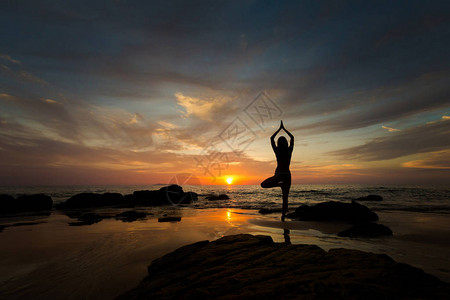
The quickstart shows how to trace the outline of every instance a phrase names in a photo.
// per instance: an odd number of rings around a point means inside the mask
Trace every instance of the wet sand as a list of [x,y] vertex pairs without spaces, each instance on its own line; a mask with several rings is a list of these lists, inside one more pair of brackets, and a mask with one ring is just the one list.
[[[339,223],[327,223],[292,221],[281,223],[278,214],[263,216],[252,210],[224,209],[203,209],[181,208],[168,212],[182,217],[180,222],[158,222],[157,215],[165,212],[155,209],[148,219],[129,223],[110,219],[88,226],[67,226],[74,220],[56,211],[49,217],[31,217],[23,222],[46,222],[25,226],[6,227],[0,234],[0,297],[11,299],[32,299],[54,298],[77,299],[83,298],[110,299],[136,286],[147,274],[147,267],[151,261],[184,245],[203,240],[214,240],[226,235],[245,233],[270,235],[276,243],[284,241],[283,229],[289,229],[291,242],[295,244],[314,244],[326,250],[333,248],[347,248],[379,253],[386,253],[396,260],[421,268],[445,281],[450,282],[450,243],[448,239],[450,235],[450,216],[446,215],[386,211],[379,214],[381,223],[391,227],[395,236],[375,239],[354,239],[337,237],[336,233],[350,225]],[[13,224],[19,221],[12,219],[3,219],[2,223]]]

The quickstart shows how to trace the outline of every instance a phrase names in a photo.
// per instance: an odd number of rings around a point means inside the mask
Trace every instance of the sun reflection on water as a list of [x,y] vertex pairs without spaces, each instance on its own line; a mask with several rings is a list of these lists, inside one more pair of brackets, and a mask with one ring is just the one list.
[[232,219],[231,215],[231,211],[229,210],[227,210],[226,214],[227,218],[226,218],[228,223],[230,223]]

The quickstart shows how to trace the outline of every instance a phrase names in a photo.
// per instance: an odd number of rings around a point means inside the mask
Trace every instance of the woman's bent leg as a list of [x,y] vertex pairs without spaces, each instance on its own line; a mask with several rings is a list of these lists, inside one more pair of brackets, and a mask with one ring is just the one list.
[[268,178],[261,183],[261,187],[264,188],[271,188],[279,186],[279,178],[277,176],[273,176]]

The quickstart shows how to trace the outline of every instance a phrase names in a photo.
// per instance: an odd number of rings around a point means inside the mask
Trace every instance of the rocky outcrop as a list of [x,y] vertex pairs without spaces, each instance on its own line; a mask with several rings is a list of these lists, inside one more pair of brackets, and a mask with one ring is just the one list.
[[189,192],[185,193],[181,186],[175,185],[169,185],[171,186],[164,187],[158,190],[148,190],[136,191],[131,195],[127,195],[126,199],[135,205],[146,206],[160,206],[164,205],[185,204],[189,204],[197,200],[198,198],[197,194],[193,192]]
[[230,199],[228,195],[224,194],[216,195],[211,194],[211,195],[206,196],[205,199],[208,200],[212,201],[217,200],[228,200]]
[[96,213],[83,213],[78,216],[78,221],[76,222],[69,222],[68,224],[71,226],[78,226],[91,225],[97,223],[101,221],[106,217],[104,216],[102,216]]
[[384,199],[379,195],[367,195],[369,196],[362,197],[355,199],[358,201],[381,201]]
[[8,195],[4,194],[0,194],[0,214],[4,214],[13,213],[17,212],[17,208],[18,208],[14,198]]
[[35,221],[33,222],[20,222],[11,224],[1,225],[0,226],[0,232],[2,232],[5,228],[10,227],[28,226],[36,225],[46,223],[46,221]]
[[56,205],[56,208],[61,209],[69,209],[90,208],[110,206],[119,207],[148,206],[156,206],[180,204],[188,204],[197,200],[197,194],[192,192],[184,192],[181,186],[175,185],[171,185],[157,190],[149,190],[135,191],[133,194],[123,195],[119,193],[105,193],[101,194],[93,193],[81,193],[73,196],[63,203]]
[[287,217],[305,221],[346,221],[354,223],[369,222],[378,220],[378,215],[365,206],[353,201],[350,203],[346,203],[334,201],[329,201],[310,206],[306,205],[302,205],[297,208],[294,213],[288,214]]
[[145,219],[147,215],[148,214],[144,212],[130,211],[126,211],[115,215],[115,219],[117,220],[121,220],[124,222],[131,222],[142,219]]
[[66,209],[87,208],[109,206],[118,206],[125,205],[126,203],[125,199],[122,194],[118,193],[105,193],[101,194],[93,193],[81,193],[73,196],[63,203],[55,206],[58,208]]
[[348,229],[338,233],[338,236],[345,237],[372,237],[389,236],[393,234],[392,230],[388,227],[384,225],[376,223],[364,223],[360,224],[357,224],[353,226]]
[[0,197],[0,214],[7,214],[23,212],[34,212],[49,211],[52,209],[53,203],[52,199],[50,196],[43,194],[21,195],[15,199],[11,196],[2,194]]
[[148,276],[134,289],[122,295],[117,299],[212,299],[216,298],[229,299],[265,299],[272,298],[295,299],[409,299],[446,299],[450,292],[450,285],[414,267],[396,262],[386,255],[345,249],[332,249],[328,252],[314,245],[292,245],[284,243],[274,243],[270,236],[235,235],[224,237],[213,242],[203,241],[182,247],[152,262],[148,269]]

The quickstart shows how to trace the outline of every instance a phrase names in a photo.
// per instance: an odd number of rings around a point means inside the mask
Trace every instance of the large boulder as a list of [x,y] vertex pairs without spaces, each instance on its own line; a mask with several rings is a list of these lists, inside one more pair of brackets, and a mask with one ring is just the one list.
[[66,201],[56,206],[58,208],[68,209],[81,208],[87,208],[109,206],[120,206],[126,204],[125,199],[122,194],[118,193],[105,193],[101,194],[95,193],[80,193],[71,197]]
[[14,198],[11,196],[4,194],[0,194],[0,214],[10,213],[15,212],[17,212],[17,205]]
[[33,212],[48,211],[52,209],[53,203],[52,199],[50,196],[43,194],[34,194],[30,195],[21,195],[14,199],[13,197],[6,195],[0,195],[0,214],[6,214],[24,212]]
[[290,218],[306,221],[346,221],[354,223],[377,221],[378,217],[376,213],[372,212],[369,208],[354,201],[350,203],[346,203],[334,201],[328,201],[311,206],[305,205],[301,205],[294,211],[296,212],[286,215]]
[[382,196],[378,195],[374,195],[372,194],[364,197],[360,197],[355,200],[359,201],[381,201],[383,200]]
[[392,230],[388,227],[384,225],[376,223],[360,223],[362,224],[357,224],[343,231],[338,233],[338,236],[345,237],[372,237],[389,236],[393,234]]
[[346,249],[333,249],[326,251],[314,245],[292,245],[285,243],[274,243],[269,236],[236,235],[224,237],[213,242],[203,241],[182,247],[152,262],[148,269],[148,276],[134,289],[118,297],[118,299],[268,299],[276,298],[285,299],[447,299],[450,292],[450,284],[441,281],[417,268],[396,262],[386,255]]
[[188,204],[196,201],[198,197],[196,193],[192,192],[185,193],[180,185],[171,185],[169,186],[163,187],[158,190],[148,190],[136,191],[131,195],[126,195],[126,198],[134,204],[144,206],[155,206],[183,204]]
[[106,193],[102,194],[92,193],[81,193],[73,196],[63,203],[56,205],[57,208],[62,209],[70,209],[89,208],[109,206],[129,207],[138,206],[157,206],[179,204],[187,204],[191,203],[197,199],[197,194],[193,192],[185,193],[180,185],[171,185],[169,186],[163,187],[158,190],[146,190],[136,191],[132,194],[123,195],[118,193]]

